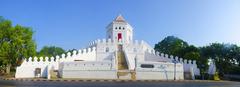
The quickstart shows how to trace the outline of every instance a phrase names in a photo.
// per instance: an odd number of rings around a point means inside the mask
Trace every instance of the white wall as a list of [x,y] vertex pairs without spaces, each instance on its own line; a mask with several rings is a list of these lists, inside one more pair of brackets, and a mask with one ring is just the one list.
[[[87,71],[92,70],[94,70],[90,72],[97,75],[103,73],[102,70],[106,71],[113,74],[116,72],[111,70],[116,70],[116,65],[115,61],[116,55],[115,53],[117,50],[118,43],[123,43],[123,50],[130,70],[134,70],[136,65],[140,65],[141,63],[145,63],[156,64],[153,66],[163,66],[167,65],[167,68],[164,72],[163,70],[154,68],[155,69],[151,69],[139,68],[139,66],[136,68],[137,74],[138,79],[143,79],[148,77],[153,79],[157,79],[159,75],[160,79],[166,79],[166,78],[161,77],[166,74],[167,70],[168,77],[167,79],[171,79],[172,77],[172,63],[173,65],[172,60],[176,59],[180,68],[177,68],[177,78],[182,79],[183,79],[183,71],[185,72],[189,72],[192,67],[195,75],[200,75],[200,72],[198,68],[197,69],[196,61],[186,60],[182,61],[184,60],[182,58],[174,57],[173,56],[155,52],[153,48],[149,46],[146,42],[142,41],[140,42],[136,40],[137,41],[127,43],[119,42],[114,42],[114,41],[110,39],[106,40],[107,39],[103,39],[101,40],[97,40],[91,43],[90,44],[89,48],[84,49],[76,51],[73,51],[73,53],[62,54],[60,59],[60,57],[59,56],[48,58],[49,57],[44,58],[51,61],[43,61],[44,57],[40,57],[40,61],[35,61],[39,58],[35,57],[34,56],[34,61],[27,61],[25,60],[17,69],[15,77],[18,78],[30,78],[34,77],[34,73],[36,68],[41,68],[41,77],[46,77],[47,75],[47,67],[50,67],[55,70],[59,70],[60,74],[64,75],[64,73],[71,73],[71,69],[75,70],[73,69],[79,70],[75,73],[82,71],[81,75],[86,74]],[[105,64],[110,64],[111,65],[111,69],[110,70],[109,66],[105,66]],[[66,64],[68,63],[71,62],[69,68]],[[150,77],[156,74],[156,78],[152,77]],[[140,63],[135,64],[135,60]],[[107,53],[106,51],[107,47],[109,49]],[[81,61],[74,61],[76,60],[83,60]],[[87,66],[83,66],[84,63]],[[91,66],[91,64],[93,65],[95,66]],[[73,74],[76,72],[72,72]],[[70,77],[69,75],[66,77]],[[28,60],[31,60],[31,56],[30,59]],[[71,65],[72,68],[70,68]],[[80,66],[78,67],[75,66]]]
[[[114,53],[117,49],[117,42],[113,42],[111,39],[105,40],[107,39],[103,39],[101,40],[97,40],[96,45],[96,51],[97,49],[96,55],[96,59],[97,57],[96,61],[100,61],[111,60],[111,56],[115,54]],[[106,51],[108,48],[108,52]]]
[[194,61],[190,60],[184,60],[183,64],[184,66],[184,72],[191,72],[191,67],[193,70],[194,75],[200,75],[200,72],[199,67],[198,69],[195,59]]
[[[140,80],[140,79],[144,80],[142,79],[149,80],[174,80],[174,72],[176,72],[176,76],[176,80],[182,80],[184,79],[183,74],[183,65],[179,63],[177,64],[176,65],[176,71],[174,69],[174,63],[170,63],[158,62],[139,62],[138,64],[137,62],[136,75],[136,79]],[[150,64],[154,65],[154,68],[143,68],[142,69],[141,64]]]
[[[28,61],[25,59],[21,66],[17,67],[15,77],[18,78],[31,78],[35,77],[35,69],[37,68],[41,68],[41,76],[39,77],[47,77],[47,67],[49,67],[53,70],[59,70],[59,64],[62,62],[64,62],[78,60],[91,61],[95,61],[96,59],[96,48],[94,47],[90,48],[86,48],[88,49],[79,50],[78,52],[75,51],[72,53],[63,54],[62,53],[61,58],[58,56],[49,58],[47,57],[43,58],[43,57],[38,58],[36,57],[33,58],[33,62],[32,59],[32,57],[29,58]],[[37,59],[40,59],[40,61],[37,61]],[[45,58],[45,62],[44,60]]]
[[35,77],[35,69],[37,68],[41,68],[41,76],[39,77],[47,77],[47,66],[52,67],[52,69],[57,70],[58,70],[58,62],[53,60],[55,59],[52,57],[51,57],[49,62],[48,59],[50,58],[46,57],[44,58],[47,60],[43,61],[43,57],[40,57],[39,59],[41,60],[39,61],[36,60],[39,58],[36,57],[35,56],[33,61],[30,61],[33,59],[30,57],[27,62],[26,58],[21,65],[22,66],[18,66],[16,70],[15,78],[31,78]]
[[114,60],[112,61],[97,61],[93,62],[87,61],[69,62],[65,62],[60,66],[61,76],[63,78],[74,78],[91,79],[116,79],[117,77],[116,71],[116,67],[117,66],[113,65],[115,61]]

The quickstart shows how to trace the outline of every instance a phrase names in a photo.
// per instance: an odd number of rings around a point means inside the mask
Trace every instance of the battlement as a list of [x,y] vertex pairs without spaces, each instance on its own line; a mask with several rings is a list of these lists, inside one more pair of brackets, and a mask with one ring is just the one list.
[[52,57],[35,57],[37,56],[33,57],[29,57],[28,59],[24,59],[23,63],[37,63],[35,64],[43,63],[47,63],[51,64],[52,63],[59,62],[59,61],[64,59],[76,57],[81,55],[85,55],[96,51],[96,47],[93,47],[89,48],[81,49],[77,51],[74,50],[71,54],[71,52],[69,52],[65,54],[65,53],[60,56],[56,55],[58,56]]
[[189,60],[181,58],[180,58],[177,56],[174,57],[173,55],[170,55],[158,52],[154,50],[147,50],[149,51],[146,51],[152,55],[154,55],[158,57],[158,58],[162,58],[170,60],[172,62],[180,63],[185,64],[196,64],[196,60]]
[[[111,39],[98,39],[89,43],[89,47],[94,46],[97,44],[112,44],[123,43],[124,44],[122,40],[123,39],[119,39],[119,41],[115,41]],[[140,45],[145,44],[147,43],[142,40],[138,41],[140,40],[135,40],[128,43],[129,44]]]

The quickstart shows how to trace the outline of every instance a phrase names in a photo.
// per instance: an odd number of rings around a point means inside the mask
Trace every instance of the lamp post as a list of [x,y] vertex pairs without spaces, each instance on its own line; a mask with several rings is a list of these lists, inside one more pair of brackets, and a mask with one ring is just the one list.
[[173,60],[174,66],[174,80],[176,80],[176,65],[177,61],[175,59]]
[[205,65],[203,64],[202,63],[201,68],[202,72],[201,70],[202,76],[202,80],[204,80],[204,69],[203,69]]

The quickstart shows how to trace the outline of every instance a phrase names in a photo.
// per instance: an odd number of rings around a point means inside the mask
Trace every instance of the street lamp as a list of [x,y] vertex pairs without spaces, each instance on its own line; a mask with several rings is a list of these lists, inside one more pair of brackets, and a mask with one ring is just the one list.
[[202,80],[204,80],[204,70],[203,69],[205,65],[203,64],[202,63],[201,68],[202,72],[201,70],[202,74]]
[[176,59],[173,60],[174,66],[174,80],[176,80],[176,63],[177,63]]

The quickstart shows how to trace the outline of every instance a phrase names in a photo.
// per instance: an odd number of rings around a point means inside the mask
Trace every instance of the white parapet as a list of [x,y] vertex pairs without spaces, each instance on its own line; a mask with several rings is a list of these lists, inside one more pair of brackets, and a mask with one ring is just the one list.
[[45,61],[44,62],[44,57],[38,57],[40,58],[34,57],[32,61],[32,57],[31,57],[29,58],[27,59],[29,60],[25,59],[24,59],[23,63],[19,66],[16,69],[15,78],[32,78],[37,77],[39,76],[35,73],[36,69],[39,69],[40,71],[40,75],[39,77],[43,77],[47,77],[47,67],[50,66],[55,70],[58,70],[58,62],[54,61],[54,57],[51,57],[50,59],[47,57],[45,57]]

